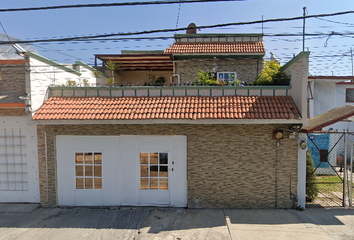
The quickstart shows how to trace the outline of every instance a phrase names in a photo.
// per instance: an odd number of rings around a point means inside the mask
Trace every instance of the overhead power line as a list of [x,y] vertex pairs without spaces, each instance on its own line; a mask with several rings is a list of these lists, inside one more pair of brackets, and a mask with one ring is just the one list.
[[[164,29],[154,30],[148,30],[135,32],[119,33],[106,34],[74,37],[51,39],[28,40],[24,41],[0,41],[0,44],[19,43],[24,43],[45,42],[69,41],[75,41],[79,40],[84,39],[88,40],[94,38],[104,38],[118,36],[127,36],[148,34],[157,33],[168,32],[172,32],[186,30],[191,29],[187,27],[187,28]],[[273,19],[261,20],[246,22],[229,23],[212,25],[202,26],[198,26],[198,29],[215,28],[219,27],[232,26],[247,25],[263,23],[272,22],[292,21],[307,18],[325,17],[342,15],[354,13],[354,11],[348,11],[344,12],[339,12],[327,14],[310,15],[288,18],[281,18]],[[284,34],[282,35],[271,35],[274,36],[297,36],[298,34]],[[317,36],[322,34],[305,34],[308,36]],[[332,35],[337,35],[336,32]],[[339,36],[343,34],[338,34]],[[344,34],[347,35],[349,34]]]
[[138,2],[132,2],[114,3],[92,4],[88,4],[66,5],[54,6],[40,7],[22,8],[4,9],[0,9],[0,12],[4,12],[25,11],[46,10],[58,9],[79,8],[84,8],[101,7],[122,6],[127,6],[148,5],[153,5],[170,4],[191,3],[212,2],[216,2],[237,1],[247,1],[245,0],[180,0],[182,1],[176,0],[178,1],[160,1]]

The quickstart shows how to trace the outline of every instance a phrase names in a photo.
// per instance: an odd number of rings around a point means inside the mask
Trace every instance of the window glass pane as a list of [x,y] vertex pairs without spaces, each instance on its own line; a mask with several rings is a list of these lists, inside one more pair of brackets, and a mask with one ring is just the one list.
[[94,153],[94,164],[102,164],[102,153]]
[[93,179],[91,178],[86,178],[85,181],[85,189],[93,189]]
[[87,165],[85,167],[85,176],[93,176],[93,166]]
[[158,164],[158,153],[150,153],[150,164]]
[[160,156],[160,164],[168,164],[168,153],[161,153],[159,154]]
[[85,164],[92,164],[93,162],[92,153],[85,153]]
[[76,165],[76,176],[83,176],[83,165]]
[[150,189],[158,189],[158,179],[156,178],[151,178],[150,181]]
[[161,178],[160,181],[160,189],[168,189],[168,178]]
[[76,164],[83,164],[83,153],[76,153]]
[[84,179],[82,178],[76,178],[76,189],[84,189]]
[[99,177],[103,176],[102,175],[102,165],[95,165],[94,168],[94,176]]
[[140,176],[143,177],[148,177],[149,176],[148,173],[148,166],[146,165],[142,165],[144,166],[140,166]]
[[94,185],[95,189],[102,189],[102,178],[95,178],[94,181],[95,187]]
[[148,178],[141,178],[140,181],[140,189],[149,189],[148,180]]
[[160,177],[168,177],[168,167],[166,166],[160,166]]
[[349,102],[354,102],[354,89],[346,89],[346,101]]
[[158,166],[157,165],[154,165],[150,166],[150,177],[158,177]]
[[223,79],[223,73],[218,73],[218,79]]
[[140,153],[140,164],[148,164],[148,153]]

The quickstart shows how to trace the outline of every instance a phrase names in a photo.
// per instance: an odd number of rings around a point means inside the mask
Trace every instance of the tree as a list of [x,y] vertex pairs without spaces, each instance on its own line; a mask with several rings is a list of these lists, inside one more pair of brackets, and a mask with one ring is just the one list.
[[280,70],[281,67],[278,61],[271,60],[265,62],[264,65],[263,69],[259,77],[253,84],[254,85],[289,85],[290,83],[291,78],[285,74],[285,73]]
[[110,80],[107,80],[109,84],[113,84],[114,82],[114,70],[116,69],[116,65],[112,60],[108,60],[110,61],[104,63],[105,67],[107,67],[110,71],[111,69],[111,78],[108,79]]
[[306,202],[313,202],[318,195],[318,188],[316,183],[316,175],[314,171],[315,170],[314,165],[314,163],[311,154],[309,150],[307,150],[306,155]]

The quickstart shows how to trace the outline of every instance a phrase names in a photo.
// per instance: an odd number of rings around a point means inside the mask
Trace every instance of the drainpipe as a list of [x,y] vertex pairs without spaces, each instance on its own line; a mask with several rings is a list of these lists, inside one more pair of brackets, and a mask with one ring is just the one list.
[[279,139],[275,140],[277,141],[276,156],[276,163],[275,161],[276,167],[276,181],[275,202],[275,208],[278,208],[278,169],[279,153],[279,147],[280,141]]
[[344,172],[343,181],[344,179],[343,186],[343,207],[346,207],[346,186],[347,170],[347,130],[345,130],[344,141]]

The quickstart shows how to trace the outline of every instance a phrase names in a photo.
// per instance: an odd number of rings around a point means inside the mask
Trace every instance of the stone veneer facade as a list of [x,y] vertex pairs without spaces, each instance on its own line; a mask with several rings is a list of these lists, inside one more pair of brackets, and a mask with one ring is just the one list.
[[[199,207],[208,208],[292,208],[294,203],[290,193],[297,193],[297,139],[293,140],[289,139],[287,132],[281,140],[277,152],[276,140],[272,139],[272,131],[280,127],[289,127],[289,125],[180,125],[173,124],[136,125],[96,125],[38,125],[39,167],[41,206],[56,207],[56,170],[55,143],[57,135],[96,135],[100,136],[109,135],[187,135],[187,156],[188,208],[194,208]],[[277,171],[277,154],[279,158]]]
[[176,61],[175,66],[175,73],[180,74],[180,79],[181,83],[191,82],[197,80],[197,73],[199,70],[208,71],[206,70],[212,71],[215,63],[217,64],[217,72],[236,72],[238,79],[242,81],[249,82],[255,81],[258,77],[262,70],[263,66],[263,58],[226,58],[224,59],[189,59],[184,61],[180,60]]

